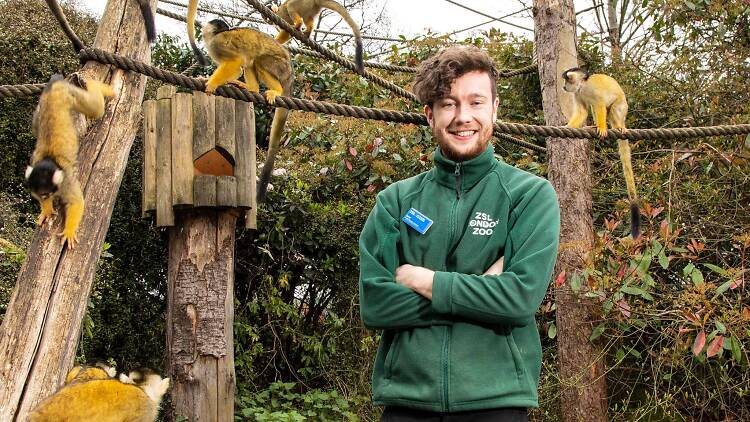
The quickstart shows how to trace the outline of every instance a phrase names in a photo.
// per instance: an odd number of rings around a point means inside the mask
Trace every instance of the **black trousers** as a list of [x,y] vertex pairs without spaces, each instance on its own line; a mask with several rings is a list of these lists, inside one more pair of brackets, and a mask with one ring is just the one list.
[[439,413],[399,407],[387,406],[384,411],[379,422],[528,422],[528,413],[526,408],[504,408],[473,411],[454,413]]

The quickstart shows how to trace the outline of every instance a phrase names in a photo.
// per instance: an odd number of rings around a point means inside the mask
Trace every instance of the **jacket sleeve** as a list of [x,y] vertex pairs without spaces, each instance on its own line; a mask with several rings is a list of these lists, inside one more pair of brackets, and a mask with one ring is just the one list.
[[396,268],[400,265],[397,246],[400,238],[398,219],[392,216],[383,204],[383,197],[379,195],[375,205],[368,218],[359,239],[360,255],[360,275],[359,284],[360,316],[365,326],[371,329],[391,329],[421,327],[439,324],[448,324],[449,322],[441,319],[432,308],[430,301],[406,287],[395,282],[394,276]]
[[545,181],[530,192],[514,207],[515,218],[509,231],[505,246],[506,266],[500,275],[486,276],[445,272],[436,272],[433,281],[432,306],[435,312],[492,324],[527,325],[534,315],[545,295],[556,259],[559,240],[560,221],[559,206],[556,194],[551,185]]

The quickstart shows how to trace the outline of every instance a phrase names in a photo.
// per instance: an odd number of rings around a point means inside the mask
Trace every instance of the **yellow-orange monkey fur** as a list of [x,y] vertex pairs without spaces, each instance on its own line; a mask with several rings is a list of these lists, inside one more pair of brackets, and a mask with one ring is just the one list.
[[125,383],[115,379],[97,379],[80,382],[73,382],[61,388],[51,396],[42,401],[29,415],[28,422],[155,422],[160,402],[169,387],[169,378],[162,379],[158,374],[148,378],[142,384]]
[[[283,4],[273,10],[283,19],[298,30],[300,30],[303,22],[305,26],[304,35],[309,38],[315,26],[315,21],[324,7],[339,14],[347,23],[353,32],[355,40],[355,63],[359,72],[364,73],[363,51],[362,38],[360,32],[359,27],[351,17],[346,9],[339,3],[333,0],[286,0]],[[282,29],[276,37],[276,40],[283,44],[287,42],[292,36],[287,32]]]
[[73,382],[84,382],[93,380],[110,379],[115,377],[116,373],[114,369],[103,364],[95,366],[84,366],[78,365],[72,368],[65,377],[64,385],[67,385]]
[[[230,28],[223,20],[213,20],[203,25],[202,30],[208,55],[219,65],[206,83],[206,93],[212,93],[220,86],[227,83],[233,83],[250,91],[259,92],[259,79],[268,87],[265,93],[267,101],[272,105],[277,95],[291,96],[293,72],[289,53],[276,41],[268,35],[250,28]],[[258,185],[257,196],[259,203],[264,200],[276,156],[280,148],[283,129],[289,113],[287,109],[277,107],[271,125],[267,158],[263,167]],[[245,84],[236,80],[244,73]]]
[[84,201],[77,174],[78,136],[72,112],[79,112],[90,118],[101,118],[104,113],[105,97],[112,97],[115,93],[109,85],[93,80],[86,81],[86,90],[77,87],[62,79],[62,75],[54,75],[44,89],[33,117],[32,130],[37,139],[36,145],[31,158],[31,164],[26,171],[25,178],[33,196],[40,202],[41,208],[38,224],[42,224],[56,214],[53,205],[54,197],[59,196],[66,207],[64,228],[60,235],[71,249],[78,240],[77,232],[84,210]]
[[[607,137],[607,120],[609,119],[613,129],[626,130],[625,122],[628,109],[626,95],[617,81],[608,75],[600,74],[591,74],[579,68],[572,68],[565,71],[562,75],[565,81],[564,90],[575,95],[574,111],[568,122],[567,127],[581,128],[585,123],[591,108],[598,135],[602,138]],[[618,139],[618,149],[623,169],[631,212],[631,234],[634,239],[638,238],[640,234],[640,215],[637,194],[631,160],[631,152],[628,140],[624,139]]]

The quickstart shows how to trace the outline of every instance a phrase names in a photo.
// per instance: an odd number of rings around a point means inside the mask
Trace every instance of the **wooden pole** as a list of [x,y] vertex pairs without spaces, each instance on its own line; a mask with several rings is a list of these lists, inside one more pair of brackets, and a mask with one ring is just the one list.
[[170,228],[169,245],[169,270],[167,320],[167,343],[169,372],[172,379],[173,417],[185,417],[189,421],[232,421],[234,417],[234,402],[233,305],[235,227],[238,214],[238,210],[195,209],[177,212],[176,227]]
[[[146,77],[135,73],[119,70],[111,66],[88,62],[80,72],[84,79],[104,80],[114,87],[116,95],[108,101],[104,117],[94,123],[87,134],[82,117],[80,130],[79,174],[86,204],[82,222],[78,230],[80,242],[74,250],[64,248],[57,235],[62,229],[62,212],[56,219],[53,228],[41,227],[37,228],[18,278],[15,289],[0,328],[0,421],[24,420],[34,405],[54,391],[73,362],[80,335],[81,321],[84,315],[94,275],[132,142],[138,129]],[[150,49],[145,36],[141,14],[136,2],[127,0],[109,0],[97,32],[94,47],[150,63]],[[150,0],[151,6],[155,6],[157,0]]]
[[[601,309],[599,302],[574,294],[567,280],[584,266],[594,244],[592,213],[592,190],[589,141],[585,139],[569,139],[547,138],[548,178],[557,192],[561,210],[561,235],[558,260],[554,271],[553,280],[564,271],[568,276],[566,282],[555,290],[557,334],[557,347],[561,379],[561,420],[566,422],[581,421],[603,422],[607,420],[607,404],[606,381],[601,347],[589,342],[597,309]],[[535,0],[533,10],[535,25],[535,43],[546,125],[564,125],[572,112],[572,95],[563,91],[562,71],[577,66],[577,54],[575,34],[575,18],[572,0],[557,1]]]

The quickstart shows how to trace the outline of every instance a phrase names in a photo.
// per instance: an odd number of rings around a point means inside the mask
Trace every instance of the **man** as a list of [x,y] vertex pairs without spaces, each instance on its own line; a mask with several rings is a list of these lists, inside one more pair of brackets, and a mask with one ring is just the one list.
[[495,88],[497,71],[488,55],[475,47],[451,47],[422,63],[415,77],[414,92],[425,105],[424,111],[438,145],[432,170],[393,184],[381,192],[360,236],[360,314],[367,328],[384,330],[372,376],[373,403],[386,406],[381,421],[527,421],[527,407],[538,407],[537,388],[541,364],[541,345],[534,317],[548,286],[556,257],[559,234],[559,207],[556,195],[548,181],[496,160],[490,142],[499,102]]

